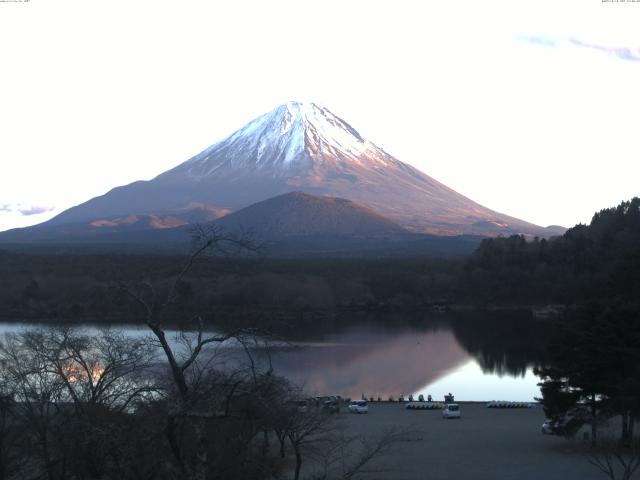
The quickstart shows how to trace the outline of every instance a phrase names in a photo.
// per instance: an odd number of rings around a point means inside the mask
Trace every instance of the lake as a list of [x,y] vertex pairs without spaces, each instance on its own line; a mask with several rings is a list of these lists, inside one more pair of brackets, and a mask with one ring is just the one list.
[[[532,368],[542,361],[545,325],[523,316],[512,314],[406,316],[396,315],[342,315],[330,321],[315,320],[302,328],[294,328],[287,342],[280,342],[269,349],[270,360],[276,372],[299,384],[311,395],[339,394],[345,397],[359,398],[363,395],[385,400],[392,396],[396,399],[401,395],[432,395],[435,400],[442,400],[449,391],[460,401],[486,401],[493,400],[532,401],[541,394]],[[140,336],[148,333],[144,327],[119,326],[129,335]],[[24,324],[2,323],[0,334],[24,328]],[[267,361],[265,350],[256,350],[258,358]],[[89,332],[96,327],[87,326]]]
[[295,341],[291,347],[277,349],[271,354],[273,367],[276,371],[302,385],[310,394],[338,394],[352,398],[369,397],[388,399],[391,395],[396,399],[401,395],[430,395],[437,400],[443,400],[445,394],[451,392],[457,400],[479,401],[498,400],[531,401],[540,396],[537,377],[531,371],[541,358],[538,334],[525,337],[534,326],[530,320],[525,328],[512,322],[494,318],[490,320],[474,317],[467,319],[451,319],[444,315],[419,322],[385,322],[380,319],[349,324],[337,331],[317,335],[314,341]]

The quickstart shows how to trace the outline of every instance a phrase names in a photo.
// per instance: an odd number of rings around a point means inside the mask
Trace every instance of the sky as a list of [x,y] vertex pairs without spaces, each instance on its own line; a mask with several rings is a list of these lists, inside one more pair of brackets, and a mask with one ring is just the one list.
[[252,119],[289,100],[312,101],[326,107],[386,151],[484,206],[540,225],[588,223],[594,212],[640,194],[640,1],[574,0],[458,0],[454,2],[349,0],[297,1],[113,0],[0,0],[0,230],[40,223],[69,208],[120,185],[155,177],[223,138]]

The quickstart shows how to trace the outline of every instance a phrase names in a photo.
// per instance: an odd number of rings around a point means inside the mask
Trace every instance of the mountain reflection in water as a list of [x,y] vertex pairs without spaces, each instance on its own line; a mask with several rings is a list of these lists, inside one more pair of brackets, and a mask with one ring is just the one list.
[[386,397],[392,394],[397,398],[400,393],[409,394],[440,378],[469,360],[469,356],[456,341],[451,331],[411,332],[386,333],[356,329],[324,344],[316,344],[278,351],[273,354],[272,360],[275,371],[301,384],[312,394],[339,393],[356,398],[363,394]]
[[[488,314],[409,316],[397,314],[353,315],[286,326],[285,332],[289,342],[271,343],[268,349],[274,371],[300,385],[311,395],[338,394],[350,398],[370,397],[386,399],[403,395],[432,395],[435,400],[443,400],[445,393],[452,392],[458,400],[500,400],[531,401],[541,395],[531,368],[544,362],[544,344],[551,333],[550,325],[532,320],[530,316],[496,312]],[[115,327],[128,335],[141,337],[150,335],[148,329],[140,324]],[[34,324],[0,323],[0,335],[39,326]],[[231,348],[222,348],[215,354],[220,355],[228,349],[230,362],[237,354],[244,355],[231,344]],[[179,348],[174,331],[167,331],[167,337],[174,347]],[[97,333],[97,326],[82,325],[87,334]],[[259,349],[253,352],[266,361],[266,349]]]
[[441,401],[446,393],[452,392],[458,400],[487,400],[498,399],[528,401],[539,395],[538,380],[532,373],[532,367],[540,361],[543,347],[538,340],[540,327],[528,319],[493,317],[489,319],[473,316],[472,318],[440,319],[436,321],[401,323],[366,322],[357,324],[349,323],[337,333],[326,334],[313,342],[294,342],[292,346],[275,349],[270,353],[274,371],[302,385],[310,395],[337,394],[353,398],[368,397],[387,399],[391,396],[429,394]]

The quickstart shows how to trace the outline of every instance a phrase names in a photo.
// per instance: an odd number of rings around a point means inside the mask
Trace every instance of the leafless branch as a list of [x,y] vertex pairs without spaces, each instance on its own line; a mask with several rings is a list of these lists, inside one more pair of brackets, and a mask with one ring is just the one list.
[[587,455],[587,461],[612,480],[630,480],[636,471],[640,466],[640,440],[634,439],[629,445],[625,445],[621,442],[608,438],[604,438]]

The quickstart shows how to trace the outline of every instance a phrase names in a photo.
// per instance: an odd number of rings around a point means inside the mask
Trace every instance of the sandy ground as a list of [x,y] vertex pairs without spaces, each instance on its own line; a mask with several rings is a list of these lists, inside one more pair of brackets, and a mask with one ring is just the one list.
[[415,428],[415,433],[410,435],[394,449],[394,453],[378,460],[378,465],[393,471],[381,474],[366,475],[370,479],[417,480],[449,480],[453,479],[494,480],[500,479],[535,480],[574,479],[589,480],[606,478],[585,459],[585,446],[583,441],[570,441],[554,436],[540,434],[540,427],[544,419],[544,413],[540,407],[531,409],[487,409],[484,404],[461,404],[462,419],[443,420],[439,410],[406,410],[402,404],[369,403],[369,413],[360,415],[341,413],[351,432],[364,434],[368,437],[380,434],[391,426]]

